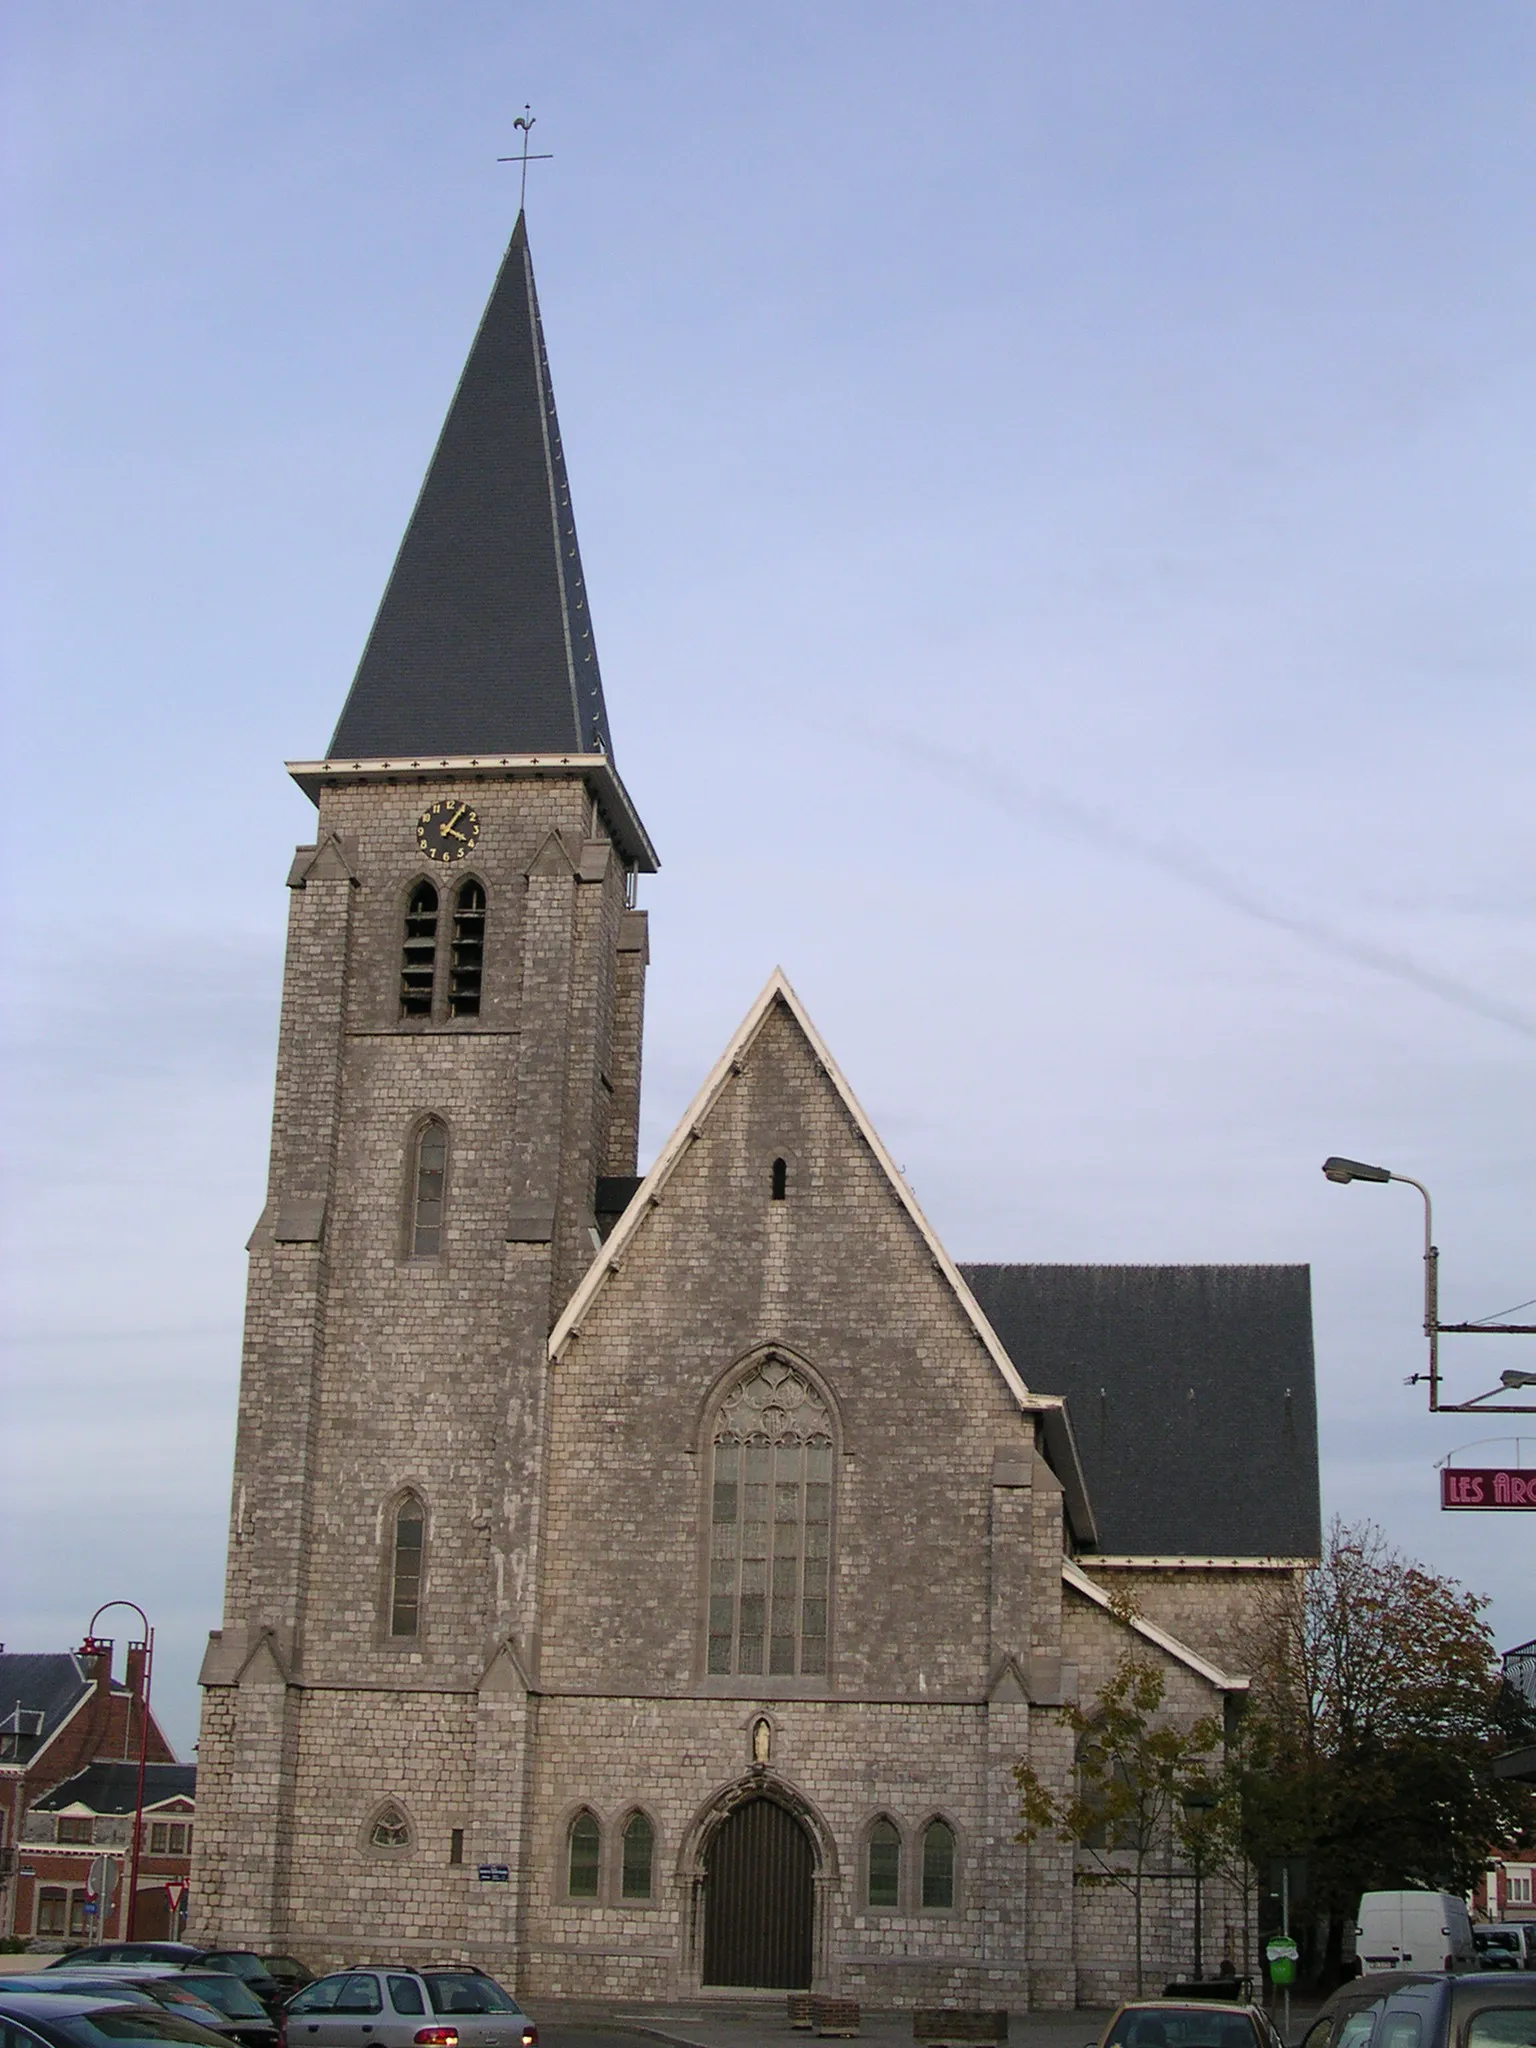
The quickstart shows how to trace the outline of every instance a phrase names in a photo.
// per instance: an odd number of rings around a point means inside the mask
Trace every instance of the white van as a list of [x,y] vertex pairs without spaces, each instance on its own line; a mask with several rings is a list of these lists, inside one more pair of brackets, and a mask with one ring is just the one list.
[[1449,1893],[1411,1890],[1368,1892],[1361,1897],[1355,1943],[1363,1976],[1401,1969],[1460,1972],[1479,1968],[1467,1907],[1463,1899]]

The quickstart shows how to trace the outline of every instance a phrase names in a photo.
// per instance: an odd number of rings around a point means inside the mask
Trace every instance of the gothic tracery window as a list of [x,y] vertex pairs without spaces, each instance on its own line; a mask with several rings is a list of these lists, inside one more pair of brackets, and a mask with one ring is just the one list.
[[823,1399],[807,1379],[783,1360],[771,1357],[745,1375],[719,1406],[714,1434],[707,1670],[720,1674],[820,1675],[826,1673],[833,1443],[831,1416]]
[[654,1847],[654,1832],[649,1818],[642,1812],[637,1811],[631,1814],[623,1829],[622,1850],[621,1893],[624,1898],[649,1899],[652,1894],[652,1866]]
[[410,1824],[401,1809],[391,1802],[380,1809],[371,1827],[369,1839],[374,1848],[400,1849],[409,1847],[412,1839]]
[[448,1145],[447,1128],[438,1118],[431,1118],[423,1125],[417,1134],[411,1192],[410,1250],[413,1257],[437,1256],[442,1250]]
[[390,1598],[390,1635],[395,1638],[413,1638],[419,1634],[425,1523],[425,1513],[421,1500],[410,1494],[398,1504],[393,1517]]
[[438,916],[438,893],[431,883],[423,879],[415,883],[407,903],[401,974],[401,1016],[432,1016]]

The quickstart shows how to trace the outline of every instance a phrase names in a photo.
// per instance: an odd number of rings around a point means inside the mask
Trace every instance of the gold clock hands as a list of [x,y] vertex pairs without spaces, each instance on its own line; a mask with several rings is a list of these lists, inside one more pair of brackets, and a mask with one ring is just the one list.
[[456,832],[454,828],[460,819],[465,816],[469,806],[461,803],[452,816],[443,827],[444,833],[451,833],[457,837],[465,836]]

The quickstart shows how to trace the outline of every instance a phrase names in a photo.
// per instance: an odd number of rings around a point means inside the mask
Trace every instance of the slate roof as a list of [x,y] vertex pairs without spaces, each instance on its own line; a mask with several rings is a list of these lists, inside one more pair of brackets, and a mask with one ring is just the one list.
[[1092,1266],[963,1264],[960,1270],[1032,1393],[1065,1395],[1098,1526],[1100,1552],[1152,1556],[1312,1557],[1320,1554],[1321,1534],[1309,1268],[1302,1266]]
[[[5,1761],[26,1762],[46,1744],[93,1685],[93,1675],[83,1660],[72,1653],[0,1653],[0,1734],[20,1730],[21,1738]],[[41,1727],[35,1730],[29,1718],[18,1723],[16,1714],[23,1716],[42,1715]]]
[[[132,1813],[137,1805],[138,1761],[95,1762],[32,1802],[32,1811],[61,1811],[78,1804],[101,1816]],[[191,1764],[150,1762],[145,1766],[145,1809],[178,1798],[195,1801],[197,1767]]]
[[612,752],[526,235],[520,215],[449,410],[328,754],[331,759]]

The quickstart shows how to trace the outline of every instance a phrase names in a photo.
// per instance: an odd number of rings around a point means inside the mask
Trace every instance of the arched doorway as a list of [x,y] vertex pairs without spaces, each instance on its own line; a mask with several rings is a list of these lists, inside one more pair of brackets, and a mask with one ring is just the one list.
[[804,1827],[785,1807],[766,1797],[754,1797],[737,1806],[718,1827],[706,1848],[703,1983],[760,1988],[808,1989],[811,1983],[815,1855]]

